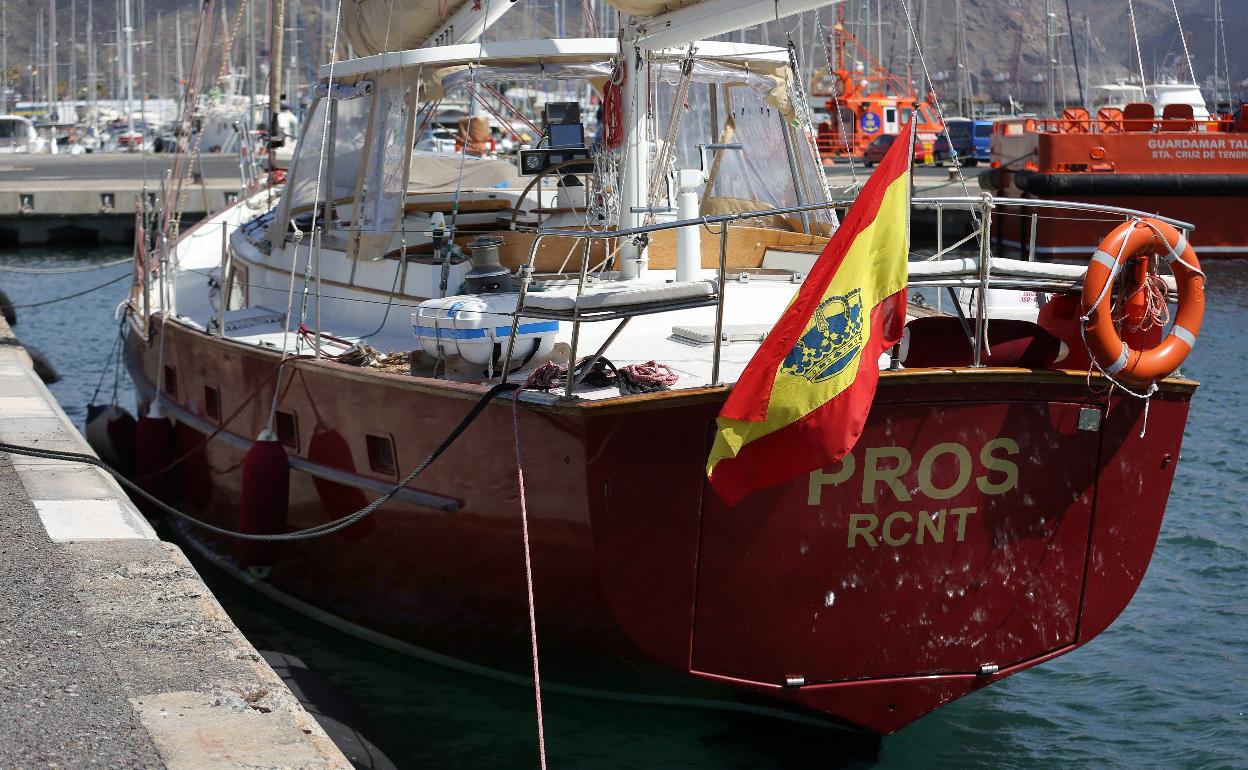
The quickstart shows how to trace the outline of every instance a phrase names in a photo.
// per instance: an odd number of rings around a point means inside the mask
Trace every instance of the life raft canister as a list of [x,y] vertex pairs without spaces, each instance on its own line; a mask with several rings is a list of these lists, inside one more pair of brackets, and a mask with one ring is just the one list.
[[[1205,279],[1196,256],[1185,235],[1169,224],[1152,218],[1141,218],[1122,223],[1102,241],[1090,261],[1083,288],[1081,306],[1086,341],[1093,358],[1104,372],[1130,385],[1145,386],[1176,371],[1192,349],[1200,332],[1205,307],[1204,288]],[[1107,288],[1131,260],[1157,257],[1166,262],[1174,275],[1179,296],[1178,307],[1170,333],[1158,346],[1137,352],[1123,342],[1114,324]]]

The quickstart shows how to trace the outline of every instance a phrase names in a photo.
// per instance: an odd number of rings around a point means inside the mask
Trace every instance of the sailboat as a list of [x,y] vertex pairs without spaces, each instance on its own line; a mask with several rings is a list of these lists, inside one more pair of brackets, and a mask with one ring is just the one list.
[[[344,5],[343,33],[358,57],[326,64],[287,178],[178,233],[173,214],[136,258],[135,287],[126,309],[125,357],[141,403],[139,479],[180,514],[170,520],[186,543],[256,590],[362,639],[467,672],[531,685],[539,639],[543,689],[663,707],[702,707],[805,717],[890,734],[942,705],[1088,643],[1119,615],[1139,585],[1157,540],[1195,384],[1174,372],[1199,330],[1199,264],[1181,239],[1191,225],[1138,211],[1100,207],[1123,219],[1119,268],[1008,260],[990,254],[991,196],[941,199],[976,215],[980,257],[911,262],[910,290],[953,293],[952,314],[912,301],[902,342],[879,362],[879,387],[859,442],[843,460],[728,505],[708,486],[705,469],[717,414],[737,379],[813,268],[849,201],[833,199],[825,180],[791,48],[701,39],[813,8],[823,0],[705,0],[672,9],[652,0],[619,0],[619,37],[482,41],[481,35],[511,4],[451,5],[443,19],[432,1]],[[444,96],[532,126],[541,138],[510,159],[411,150]],[[1136,345],[1105,353],[1121,327],[1109,307],[1134,311],[1145,287],[1149,297],[1179,295],[1184,327],[1163,343],[1165,357]],[[580,94],[527,115],[505,98],[511,86]],[[1157,264],[1163,241],[1178,279],[1145,268],[1135,293],[1112,288],[1138,264]],[[1081,299],[1091,291],[1099,325],[1080,329]],[[848,299],[822,316],[827,328],[845,328]]]

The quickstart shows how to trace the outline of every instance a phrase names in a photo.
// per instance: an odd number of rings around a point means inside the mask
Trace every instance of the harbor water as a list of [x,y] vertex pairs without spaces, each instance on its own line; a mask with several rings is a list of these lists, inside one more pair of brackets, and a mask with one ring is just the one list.
[[[1248,401],[1237,389],[1248,375],[1248,340],[1238,323],[1248,315],[1248,262],[1208,264],[1208,308],[1202,336],[1183,373],[1202,382],[1193,404],[1180,462],[1156,553],[1138,595],[1115,624],[1085,647],[949,705],[890,737],[881,739],[761,718],[605,703],[548,694],[543,700],[550,766],[664,768],[872,767],[1025,768],[1082,767],[1248,768],[1248,480],[1239,451],[1248,445]],[[420,663],[337,632],[266,600],[200,563],[204,576],[234,620],[257,648],[296,655],[321,674],[366,716],[361,729],[400,767],[536,767],[536,725],[531,691]],[[117,330],[114,312],[126,291],[126,280],[65,302],[17,309],[19,338],[42,351],[65,378],[51,389],[80,428],[89,402],[112,399],[115,372],[106,369]],[[89,290],[129,271],[121,266],[55,276],[0,272],[0,288],[19,306]],[[124,249],[0,253],[0,265],[28,268],[83,267],[125,257]],[[116,386],[119,402],[133,410],[133,392],[123,374]]]

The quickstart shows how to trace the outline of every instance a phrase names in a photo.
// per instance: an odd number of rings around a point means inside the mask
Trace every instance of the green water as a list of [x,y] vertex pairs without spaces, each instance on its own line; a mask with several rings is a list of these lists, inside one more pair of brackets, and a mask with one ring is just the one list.
[[[1248,444],[1248,406],[1238,387],[1248,373],[1248,337],[1239,325],[1248,315],[1248,263],[1209,264],[1208,311],[1201,339],[1183,371],[1203,383],[1194,401],[1183,452],[1156,555],[1137,597],[1114,626],[1082,649],[954,703],[888,738],[873,739],[757,718],[627,706],[546,695],[545,718],[550,767],[707,768],[864,767],[1003,768],[1243,768],[1248,766],[1248,485],[1240,453]],[[299,655],[367,713],[370,735],[400,767],[512,768],[537,766],[536,727],[531,690],[473,678],[407,659],[338,633],[261,598],[201,564],[217,596],[256,647]],[[20,311],[19,336],[41,348],[66,376],[53,390],[78,423],[100,376],[115,327],[110,315],[125,291],[115,286],[67,303]],[[17,303],[59,296],[104,282],[124,268],[54,278],[0,273],[0,285]],[[115,259],[121,251],[30,252],[0,255],[0,264],[43,266]],[[119,397],[129,406],[133,399],[123,381]]]

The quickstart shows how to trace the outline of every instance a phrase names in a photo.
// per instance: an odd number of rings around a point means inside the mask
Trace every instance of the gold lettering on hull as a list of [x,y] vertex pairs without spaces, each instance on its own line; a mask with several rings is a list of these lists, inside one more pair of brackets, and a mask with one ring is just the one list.
[[[902,547],[912,542],[917,545],[928,543],[943,543],[948,533],[951,542],[962,542],[966,539],[968,517],[977,512],[977,507],[957,507],[937,510],[929,515],[927,511],[920,511],[916,518],[906,511],[896,511],[882,518],[873,513],[856,513],[850,514],[847,547],[854,548],[860,543],[874,549],[881,546]],[[952,531],[946,528],[947,520],[952,517],[957,519]]]
[[[908,502],[915,498],[937,501],[952,500],[973,487],[985,497],[1002,495],[1018,487],[1019,468],[1014,459],[1020,452],[1018,441],[1007,437],[1000,437],[987,441],[976,454],[964,444],[953,442],[937,443],[924,452],[917,462],[909,449],[899,446],[867,447],[862,452],[860,502],[866,505],[884,505],[891,501]],[[977,505],[917,511],[895,510],[887,513],[865,512],[849,513],[847,547],[898,547],[965,541],[969,518],[978,511]],[[853,453],[843,457],[837,466],[812,471],[809,475],[807,501],[810,506],[822,505],[825,487],[836,487],[851,481],[859,473],[858,463]]]

